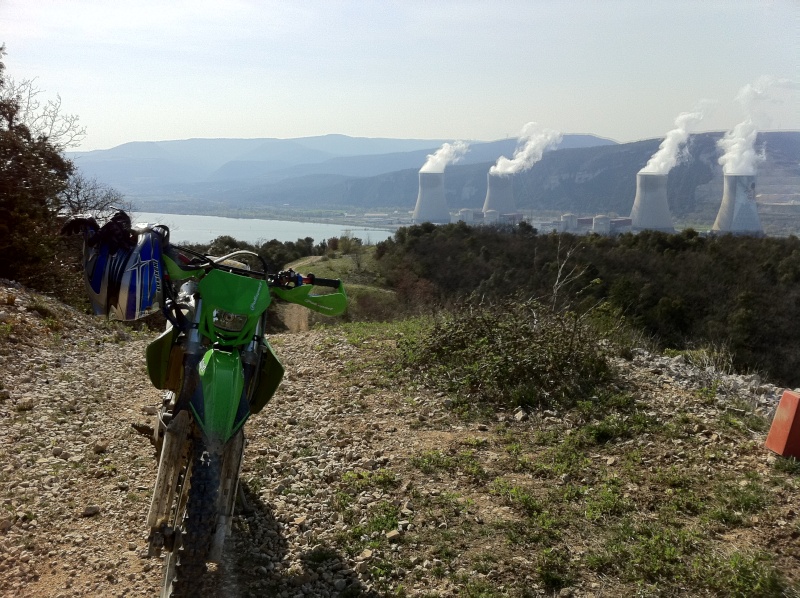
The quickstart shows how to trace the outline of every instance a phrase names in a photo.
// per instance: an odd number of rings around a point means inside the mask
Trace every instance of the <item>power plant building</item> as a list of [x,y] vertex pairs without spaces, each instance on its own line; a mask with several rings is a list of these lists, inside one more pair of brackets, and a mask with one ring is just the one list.
[[508,214],[516,212],[516,205],[514,199],[512,181],[511,176],[503,175],[494,175],[487,172],[487,193],[482,211],[486,213],[490,211],[495,211],[499,214]]
[[610,234],[611,230],[611,218],[605,215],[598,215],[592,218],[592,232],[602,235],[606,235]]
[[561,215],[561,220],[564,224],[562,230],[567,232],[572,231],[577,231],[578,227],[578,218],[575,214],[571,213]]
[[495,224],[499,222],[499,218],[500,214],[497,210],[487,210],[483,212],[484,216],[484,223],[489,224]]
[[637,176],[636,194],[630,217],[632,222],[631,227],[633,231],[652,230],[673,233],[674,227],[668,206],[667,193],[667,174],[653,174],[639,172]]
[[444,185],[444,173],[435,173],[419,172],[419,190],[416,205],[412,215],[413,222],[417,224],[427,222],[438,224],[449,224],[451,220],[446,200]]
[[755,198],[755,176],[749,175],[731,175],[725,174],[723,181],[723,196],[721,205],[711,230],[715,232],[739,234],[762,235],[763,231]]
[[458,221],[462,221],[468,223],[472,223],[474,220],[474,213],[472,209],[464,208],[459,211],[457,217]]

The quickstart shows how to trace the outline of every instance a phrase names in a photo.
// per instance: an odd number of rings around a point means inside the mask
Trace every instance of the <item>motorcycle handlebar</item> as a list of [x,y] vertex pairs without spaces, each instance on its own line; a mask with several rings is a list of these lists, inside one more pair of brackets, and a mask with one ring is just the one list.
[[341,284],[341,279],[329,279],[325,278],[317,277],[310,273],[306,278],[308,279],[308,283],[317,286],[322,286],[334,288],[338,288]]

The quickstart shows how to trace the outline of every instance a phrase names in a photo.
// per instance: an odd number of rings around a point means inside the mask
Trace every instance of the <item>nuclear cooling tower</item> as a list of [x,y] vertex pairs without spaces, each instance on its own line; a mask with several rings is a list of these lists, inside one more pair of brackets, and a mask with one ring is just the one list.
[[632,222],[631,227],[632,231],[655,230],[672,233],[674,228],[667,201],[667,174],[652,174],[639,172],[637,176],[637,185],[636,194],[630,217]]
[[430,222],[439,224],[444,223],[450,223],[450,214],[447,206],[444,187],[444,173],[427,173],[419,172],[419,192],[415,208],[412,217],[414,223]]
[[484,205],[482,211],[485,213],[490,210],[494,210],[501,214],[508,214],[516,211],[512,185],[512,178],[508,176],[487,174],[487,192]]
[[711,230],[726,233],[759,235],[763,233],[755,199],[755,176],[745,175],[729,175],[725,174],[723,182],[723,196],[720,208]]

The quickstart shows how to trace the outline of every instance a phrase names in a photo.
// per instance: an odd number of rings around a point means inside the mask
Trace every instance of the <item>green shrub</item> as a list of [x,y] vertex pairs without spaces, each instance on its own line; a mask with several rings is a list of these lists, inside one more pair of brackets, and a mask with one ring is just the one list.
[[415,337],[407,339],[401,344],[401,365],[423,375],[429,386],[456,393],[461,397],[468,395],[481,401],[512,406],[569,406],[588,395],[610,378],[611,370],[595,333],[575,313],[555,313],[535,300],[514,298],[495,302],[465,302],[445,313]]

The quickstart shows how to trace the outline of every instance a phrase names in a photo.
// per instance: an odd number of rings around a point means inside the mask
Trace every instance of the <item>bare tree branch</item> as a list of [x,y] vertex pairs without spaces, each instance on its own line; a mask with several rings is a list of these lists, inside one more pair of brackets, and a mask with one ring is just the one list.
[[18,108],[17,119],[27,127],[33,137],[46,139],[50,144],[62,151],[68,147],[78,145],[86,135],[86,128],[79,125],[79,116],[70,114],[62,114],[62,102],[59,94],[54,100],[44,101],[41,97],[44,91],[37,86],[34,79],[27,79],[16,81],[8,78],[0,91],[0,100],[11,100],[15,102]]
[[100,220],[117,210],[131,211],[131,203],[118,191],[93,179],[89,179],[78,173],[70,177],[67,188],[59,196],[60,206],[62,214],[69,216],[85,213],[90,213]]
[[573,246],[567,249],[566,255],[561,260],[561,237],[559,237],[557,249],[556,260],[558,267],[556,279],[553,285],[552,296],[552,310],[556,311],[558,295],[562,288],[572,283],[579,278],[585,273],[587,268],[585,267],[577,272],[577,265],[573,265],[569,272],[565,274],[564,271],[574,253],[580,249],[580,245]]

